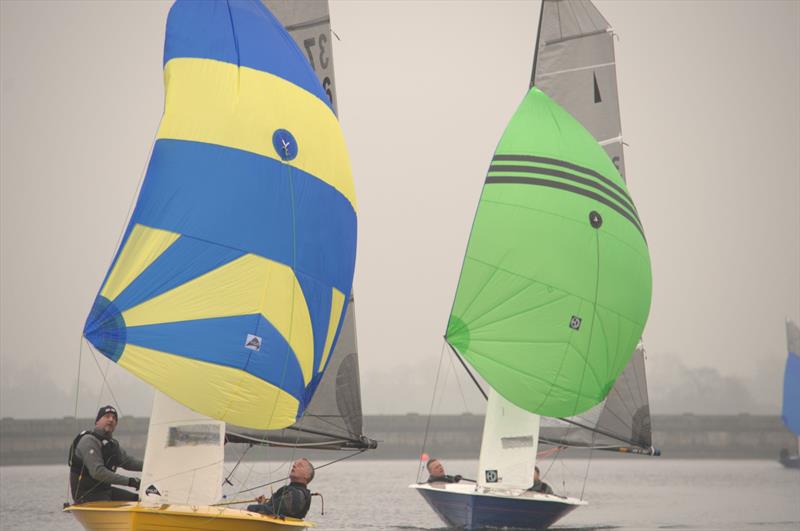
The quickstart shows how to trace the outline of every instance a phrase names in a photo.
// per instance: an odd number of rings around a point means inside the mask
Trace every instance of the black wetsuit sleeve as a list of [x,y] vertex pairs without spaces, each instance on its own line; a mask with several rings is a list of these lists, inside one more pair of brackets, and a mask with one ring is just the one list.
[[122,447],[118,447],[120,458],[120,462],[119,466],[127,470],[133,471],[137,471],[141,472],[143,468],[143,461],[135,458],[127,454]]
[[95,437],[89,436],[83,436],[75,448],[75,453],[83,462],[86,469],[91,477],[95,480],[107,484],[128,485],[128,477],[117,474],[106,467],[102,457],[102,448],[100,443]]

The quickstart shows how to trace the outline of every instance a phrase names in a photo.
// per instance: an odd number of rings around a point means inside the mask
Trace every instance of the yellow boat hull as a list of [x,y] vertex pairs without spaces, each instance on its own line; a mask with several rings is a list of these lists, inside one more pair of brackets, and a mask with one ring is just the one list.
[[166,505],[156,506],[145,506],[138,502],[90,502],[66,507],[63,511],[72,513],[87,531],[186,531],[191,530],[214,531],[298,531],[314,526],[309,522],[299,519],[274,517],[238,509],[208,506]]

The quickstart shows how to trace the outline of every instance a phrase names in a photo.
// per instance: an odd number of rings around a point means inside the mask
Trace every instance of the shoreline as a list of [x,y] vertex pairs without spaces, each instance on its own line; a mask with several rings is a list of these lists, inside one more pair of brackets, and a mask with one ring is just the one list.
[[[662,450],[661,459],[752,459],[777,460],[781,447],[795,452],[796,437],[784,427],[779,416],[757,415],[653,415],[653,444]],[[91,418],[66,417],[58,419],[20,419],[4,418],[0,420],[0,466],[28,466],[66,463],[68,447],[77,433],[93,425]],[[417,459],[422,448],[427,420],[423,415],[410,414],[406,415],[364,415],[365,434],[379,441],[378,448],[356,458],[366,460],[394,460]],[[483,415],[433,415],[425,449],[428,454],[450,459],[472,459],[478,456],[483,423]],[[136,455],[144,454],[149,419],[144,417],[125,417],[115,435],[126,450]],[[245,456],[244,461],[280,460],[291,457],[297,450],[257,447]],[[307,456],[322,460],[334,459],[346,455],[344,451],[317,451],[303,452]],[[226,461],[237,461],[245,450],[245,445],[227,444]],[[561,457],[569,459],[585,459],[591,453],[586,449],[567,449]],[[591,459],[631,458],[623,454],[594,450]],[[645,456],[635,456],[642,459],[652,458]]]

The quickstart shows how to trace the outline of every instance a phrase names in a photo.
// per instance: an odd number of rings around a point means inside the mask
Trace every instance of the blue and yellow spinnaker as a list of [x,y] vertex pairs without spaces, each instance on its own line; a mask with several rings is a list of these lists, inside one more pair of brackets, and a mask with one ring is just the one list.
[[285,30],[260,2],[193,2],[177,1],[168,17],[164,55],[165,109],[149,165],[133,215],[85,325],[84,335],[100,352],[146,382],[197,412],[234,424],[259,429],[282,428],[295,422],[311,399],[333,349],[351,291],[355,260],[357,221],[354,187],[346,146],[336,115],[308,62]]

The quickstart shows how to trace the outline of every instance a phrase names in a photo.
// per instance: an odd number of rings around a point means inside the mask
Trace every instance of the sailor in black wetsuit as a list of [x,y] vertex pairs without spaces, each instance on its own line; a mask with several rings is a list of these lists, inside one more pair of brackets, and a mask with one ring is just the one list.
[[450,476],[452,475],[446,475],[442,463],[437,459],[432,458],[428,462],[426,466],[429,473],[429,477],[427,483],[441,482],[448,483],[457,483],[463,479],[461,475]]
[[537,492],[547,494],[554,494],[554,493],[551,487],[540,479],[540,472],[538,466],[535,466],[534,475],[534,481],[533,486],[528,489],[528,491]]
[[129,456],[111,436],[118,423],[118,415],[116,409],[111,405],[102,408],[98,411],[94,430],[85,430],[77,436],[70,447],[68,464],[70,465],[70,484],[72,496],[75,503],[82,503],[92,501],[138,501],[137,493],[110,486],[113,484],[129,486],[138,489],[140,482],[139,478],[125,476],[115,473],[118,467],[133,471],[142,471],[142,461]]
[[290,484],[280,488],[267,500],[264,495],[257,498],[258,504],[249,505],[246,510],[275,516],[286,516],[301,519],[305,517],[310,507],[311,499],[311,493],[306,487],[313,479],[315,474],[313,465],[306,458],[300,458],[293,463],[289,476]]

